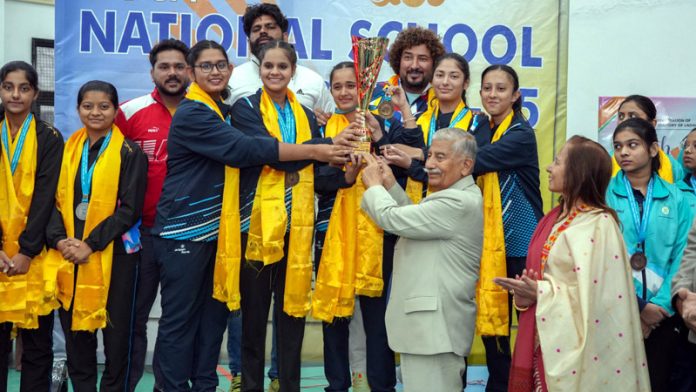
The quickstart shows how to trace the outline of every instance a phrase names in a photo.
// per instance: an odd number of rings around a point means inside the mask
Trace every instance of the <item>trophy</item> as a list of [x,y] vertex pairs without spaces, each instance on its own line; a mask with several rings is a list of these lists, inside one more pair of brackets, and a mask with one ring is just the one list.
[[[352,35],[352,42],[358,94],[358,106],[365,114],[369,109],[369,105],[372,98],[372,94],[377,80],[388,44],[388,38],[383,37],[363,38]],[[363,133],[359,143],[358,152],[370,153],[371,141],[371,132],[363,121],[361,130]]]

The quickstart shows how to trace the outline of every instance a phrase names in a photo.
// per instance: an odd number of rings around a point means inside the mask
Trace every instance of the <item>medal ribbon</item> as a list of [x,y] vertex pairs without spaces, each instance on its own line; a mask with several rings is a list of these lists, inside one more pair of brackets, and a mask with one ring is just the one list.
[[85,139],[81,161],[81,184],[83,195],[81,202],[86,203],[89,201],[89,197],[94,169],[99,158],[106,149],[111,139],[112,131],[109,130],[100,148],[96,159],[88,169],[89,142],[89,138]]
[[650,211],[652,207],[654,179],[652,176],[649,181],[643,205],[642,218],[638,210],[638,205],[633,194],[633,190],[628,178],[624,175],[624,183],[629,201],[629,205],[632,213],[634,226],[637,233],[638,251],[642,253],[643,251],[643,245],[646,239],[647,227]]
[[[431,145],[433,136],[437,129],[437,119],[440,113],[436,103],[436,107],[433,109],[435,114],[431,118],[427,143],[428,147]],[[457,113],[451,120],[449,126],[451,128],[455,126],[458,122],[462,120],[467,113],[468,113],[469,109],[468,107],[464,106],[464,108]]]
[[31,123],[33,116],[30,112],[22,124],[18,137],[12,144],[14,149],[10,160],[10,148],[9,135],[10,133],[7,125],[8,121],[6,120],[2,122],[2,130],[1,128],[2,141],[4,148],[10,161],[11,172],[14,176],[23,148],[25,139]]
[[294,115],[290,106],[289,102],[286,101],[284,108],[281,108],[278,104],[274,102],[275,107],[278,114],[278,122],[281,132],[282,138],[284,143],[296,144],[296,128]]

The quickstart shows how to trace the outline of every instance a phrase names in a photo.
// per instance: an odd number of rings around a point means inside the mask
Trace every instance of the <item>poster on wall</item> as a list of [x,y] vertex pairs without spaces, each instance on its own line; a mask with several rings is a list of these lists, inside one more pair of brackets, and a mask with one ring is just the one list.
[[[542,168],[553,159],[555,139],[564,139],[566,135],[554,135],[557,129],[564,130],[565,112],[557,113],[558,64],[559,50],[559,1],[512,2],[501,0],[274,0],[266,2],[276,3],[289,19],[288,40],[296,47],[299,63],[313,69],[327,80],[331,68],[339,62],[351,59],[351,35],[388,37],[391,41],[406,27],[418,25],[433,30],[440,36],[447,51],[461,54],[469,61],[471,73],[467,102],[471,107],[480,108],[479,90],[481,73],[489,64],[508,64],[519,73],[523,112],[537,132],[539,163]],[[172,0],[164,1],[142,0],[56,0],[56,115],[55,124],[67,137],[81,126],[75,110],[75,96],[80,86],[88,80],[99,79],[116,84],[121,101],[145,94],[153,89],[147,55],[155,43],[164,38],[178,38],[190,46],[203,39],[217,40],[226,49],[232,63],[238,65],[249,60],[250,53],[242,19],[247,4],[259,1],[231,0]],[[385,80],[394,73],[386,59],[379,80]],[[544,192],[545,206],[550,207],[550,193]],[[543,170],[541,184],[547,184]]]
[[[676,158],[679,154],[682,142],[689,132],[696,127],[696,97],[650,97],[657,109],[656,128],[659,144],[664,151]],[[613,151],[612,135],[618,123],[618,110],[625,97],[609,96],[599,97],[599,109],[598,140],[609,152]]]

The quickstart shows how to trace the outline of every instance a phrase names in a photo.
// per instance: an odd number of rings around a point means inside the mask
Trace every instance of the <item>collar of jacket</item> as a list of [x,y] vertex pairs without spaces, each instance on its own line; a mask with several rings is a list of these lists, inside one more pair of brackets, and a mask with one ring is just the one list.
[[[653,197],[657,199],[661,198],[665,198],[669,196],[668,184],[662,179],[656,175],[652,175],[655,182],[653,186]],[[622,197],[627,198],[626,189],[624,185],[624,173],[621,169],[617,174],[615,178],[611,182],[611,188],[612,192],[618,196]]]

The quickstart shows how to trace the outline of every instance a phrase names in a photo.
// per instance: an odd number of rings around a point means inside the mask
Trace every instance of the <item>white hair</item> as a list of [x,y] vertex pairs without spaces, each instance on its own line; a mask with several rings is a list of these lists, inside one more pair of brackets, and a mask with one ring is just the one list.
[[477,145],[474,136],[467,132],[457,128],[443,128],[436,131],[433,138],[433,141],[440,140],[452,142],[452,151],[455,157],[464,158],[469,158],[475,161],[477,152]]

